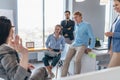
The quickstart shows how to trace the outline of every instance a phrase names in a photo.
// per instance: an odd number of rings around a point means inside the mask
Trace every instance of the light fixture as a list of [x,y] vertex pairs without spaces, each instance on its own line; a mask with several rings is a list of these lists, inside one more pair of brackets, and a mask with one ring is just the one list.
[[86,0],[84,0],[74,0],[77,2],[82,2]]
[[108,4],[108,0],[100,0],[100,5],[104,5]]

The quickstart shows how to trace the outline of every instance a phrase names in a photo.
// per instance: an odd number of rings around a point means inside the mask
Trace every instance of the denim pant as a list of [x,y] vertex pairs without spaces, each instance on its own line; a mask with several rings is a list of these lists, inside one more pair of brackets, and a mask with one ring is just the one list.
[[51,56],[45,55],[45,58],[44,56],[43,60],[45,66],[49,66],[49,64],[50,66],[49,61],[52,60],[51,66],[54,66],[52,67],[56,66],[57,62],[60,60],[61,56],[61,54],[58,54],[58,55],[54,57],[49,57]]

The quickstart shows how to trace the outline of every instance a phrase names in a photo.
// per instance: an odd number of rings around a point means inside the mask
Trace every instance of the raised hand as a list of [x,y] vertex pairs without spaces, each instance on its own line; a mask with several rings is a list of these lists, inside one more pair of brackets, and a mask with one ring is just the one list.
[[18,52],[22,54],[27,54],[28,52],[27,48],[23,47],[22,43],[22,39],[17,35],[16,35],[14,40],[11,41],[11,46]]

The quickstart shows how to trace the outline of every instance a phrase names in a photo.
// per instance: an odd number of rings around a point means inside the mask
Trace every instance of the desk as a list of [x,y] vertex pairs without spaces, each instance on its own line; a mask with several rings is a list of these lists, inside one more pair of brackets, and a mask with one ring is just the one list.
[[[81,67],[81,73],[85,73],[98,70],[98,66],[97,65],[98,61],[104,61],[109,60],[109,53],[108,55],[107,50],[91,50],[93,51],[88,54],[84,54],[81,61],[82,66]],[[72,74],[74,74],[74,58],[73,58],[70,64],[69,72]]]
[[[88,54],[91,58],[92,57],[96,59],[96,61],[98,61],[100,62],[96,64],[101,65],[103,65],[101,66],[107,67],[108,64],[110,60],[110,55],[108,54],[108,50],[93,50],[92,52]],[[102,67],[99,67],[99,71],[101,68]]]
[[97,71],[85,74],[76,75],[64,78],[58,79],[59,80],[119,80],[120,78],[119,71],[120,73],[120,67],[114,67],[116,68],[111,68],[99,71]]
[[88,54],[91,58],[96,58],[97,61],[104,60],[108,59],[105,57],[109,57],[108,50],[91,50],[93,51]]
[[32,61],[30,60],[42,61],[42,59],[44,56],[43,50],[44,51],[48,49],[45,48],[30,48],[28,49],[29,55],[29,60]]
[[28,48],[28,52],[38,52],[43,51],[48,49],[45,48]]
[[1,78],[0,78],[0,80],[5,80]]

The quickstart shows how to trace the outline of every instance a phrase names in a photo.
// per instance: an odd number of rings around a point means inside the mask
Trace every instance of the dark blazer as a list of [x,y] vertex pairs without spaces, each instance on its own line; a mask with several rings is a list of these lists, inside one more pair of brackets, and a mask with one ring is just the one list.
[[[75,39],[74,38],[73,32],[74,30],[75,22],[73,20],[69,20],[69,21],[64,20],[62,21],[61,22],[61,26],[63,27],[62,31],[63,35],[65,38],[69,38],[71,40]],[[67,29],[72,28],[69,30]]]
[[[108,40],[108,48],[109,50],[112,43],[112,51],[115,52],[120,52],[120,20],[116,23],[114,32],[113,37],[109,37]],[[112,29],[111,30],[112,32]]]

